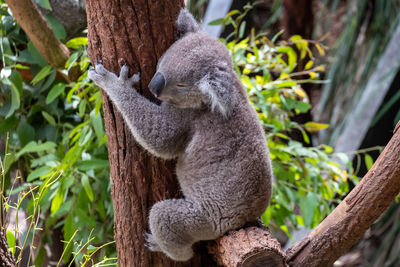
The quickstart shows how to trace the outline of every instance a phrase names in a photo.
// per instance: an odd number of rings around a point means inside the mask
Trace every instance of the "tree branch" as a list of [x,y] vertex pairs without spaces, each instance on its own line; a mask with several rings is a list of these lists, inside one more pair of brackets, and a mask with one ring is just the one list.
[[305,238],[290,248],[287,252],[287,261],[290,266],[305,266],[316,267],[331,266],[335,260],[349,249],[361,238],[363,234],[373,223],[387,208],[400,191],[400,121],[395,128],[394,135],[385,148],[373,166],[360,182],[324,221]]
[[227,267],[246,267],[269,266],[282,267],[286,266],[284,254],[279,243],[270,233],[267,227],[260,222],[255,225],[246,227],[236,231],[231,231],[218,239],[209,243],[208,248],[209,252],[213,255],[218,264]]
[[67,47],[57,39],[49,25],[36,6],[31,0],[5,0],[11,10],[14,17],[19,24],[28,36],[41,55],[53,66],[57,68],[63,68],[69,56],[69,51]]

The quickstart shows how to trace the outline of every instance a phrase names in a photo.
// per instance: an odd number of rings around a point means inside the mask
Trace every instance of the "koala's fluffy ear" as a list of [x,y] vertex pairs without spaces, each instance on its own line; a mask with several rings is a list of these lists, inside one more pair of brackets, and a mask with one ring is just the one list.
[[201,30],[200,26],[187,9],[183,8],[180,12],[180,13],[177,20],[177,24],[178,38],[182,37],[186,34],[190,32],[196,32]]
[[202,93],[203,93],[209,97],[210,101],[211,110],[214,112],[220,112],[224,117],[228,117],[231,113],[234,105],[236,101],[236,93],[229,90],[234,87],[229,83],[232,79],[229,73],[222,71],[216,70],[208,74],[201,79],[198,86]]

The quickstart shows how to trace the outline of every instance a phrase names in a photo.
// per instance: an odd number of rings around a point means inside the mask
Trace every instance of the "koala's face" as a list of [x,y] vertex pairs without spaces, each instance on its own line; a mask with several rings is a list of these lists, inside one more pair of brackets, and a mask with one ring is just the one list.
[[218,84],[218,79],[217,75],[222,72],[231,73],[233,69],[232,62],[228,52],[223,44],[199,31],[187,34],[182,38],[175,42],[164,54],[158,62],[157,71],[149,85],[150,91],[160,99],[168,102],[180,108],[199,108],[205,105],[210,105],[212,94],[211,89],[213,86],[212,81]]

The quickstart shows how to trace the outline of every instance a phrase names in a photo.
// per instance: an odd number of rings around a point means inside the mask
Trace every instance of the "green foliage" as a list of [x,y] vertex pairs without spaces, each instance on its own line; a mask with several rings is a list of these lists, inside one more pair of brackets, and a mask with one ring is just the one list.
[[[224,41],[231,54],[238,74],[248,93],[251,102],[258,112],[259,118],[266,131],[266,136],[276,180],[274,187],[271,204],[261,219],[267,223],[284,231],[290,236],[290,231],[299,226],[314,227],[326,217],[340,200],[349,191],[348,178],[352,178],[353,183],[358,181],[346,171],[341,170],[340,165],[332,159],[332,147],[321,145],[317,147],[306,147],[301,142],[293,140],[289,135],[295,130],[302,132],[303,142],[309,145],[310,141],[306,131],[311,132],[325,129],[328,125],[312,122],[308,122],[302,125],[292,120],[293,115],[304,113],[308,112],[311,107],[308,97],[301,85],[307,83],[324,83],[318,79],[320,71],[324,71],[324,66],[315,66],[311,46],[312,44],[322,56],[325,52],[325,48],[318,43],[304,39],[300,36],[292,36],[288,42],[283,41],[279,43],[275,42],[280,33],[270,40],[263,35],[256,35],[252,31],[250,37],[243,39],[241,33],[243,13],[232,11],[226,17],[213,23],[229,24],[233,26],[235,32]],[[308,59],[302,72],[296,71],[298,62]],[[348,158],[342,156],[343,164],[349,164]]]
[[[5,196],[5,189],[9,188],[7,195],[16,194],[20,197],[16,203],[6,202],[8,210],[18,210],[22,208],[29,216],[26,220],[29,226],[28,234],[21,237],[17,230],[7,232],[7,239],[11,248],[27,246],[40,236],[41,240],[40,246],[36,248],[38,255],[45,255],[44,245],[51,240],[51,234],[54,229],[61,227],[66,242],[62,261],[72,260],[81,265],[96,251],[96,257],[115,256],[115,246],[110,243],[113,239],[113,213],[109,181],[109,170],[106,137],[101,116],[102,99],[99,90],[87,79],[87,71],[90,63],[87,53],[87,38],[76,38],[68,41],[67,46],[73,51],[64,70],[56,70],[43,59],[8,12],[6,5],[0,0],[0,26],[1,36],[0,56],[3,66],[1,70],[0,93],[0,139],[7,141],[7,149],[0,152],[3,197],[8,200]],[[82,74],[75,82],[66,82],[65,75],[69,69],[78,65]],[[65,38],[65,31],[55,18],[48,18],[56,35],[60,38]],[[35,266],[42,266],[43,257],[37,256],[35,262]],[[38,2],[46,8],[48,1]],[[101,264],[110,263],[106,257]],[[15,179],[15,170],[19,174]],[[96,235],[92,235],[93,229]]]
[[[87,70],[90,64],[87,55],[87,38],[80,37],[70,40],[65,44],[73,51],[63,70],[56,70],[45,61],[12,18],[2,0],[0,0],[1,33],[0,54],[3,67],[1,71],[0,106],[0,139],[7,141],[5,151],[0,151],[1,187],[6,211],[24,209],[28,214],[28,234],[22,237],[17,229],[7,231],[7,240],[12,251],[27,246],[40,236],[42,243],[37,249],[36,266],[41,266],[45,254],[44,245],[50,243],[52,230],[62,228],[64,243],[64,251],[59,263],[71,261],[83,266],[92,260],[93,255],[104,259],[95,266],[115,264],[115,247],[112,243],[113,210],[111,200],[106,142],[106,138],[101,117],[101,94],[87,78]],[[234,31],[224,42],[232,55],[237,72],[244,85],[265,129],[276,180],[271,204],[263,216],[265,222],[290,234],[293,229],[301,225],[312,228],[323,219],[348,191],[348,179],[357,180],[332,160],[332,148],[328,146],[308,147],[290,137],[291,131],[301,131],[305,143],[310,144],[308,133],[324,129],[329,125],[312,122],[300,124],[292,120],[293,115],[308,112],[311,107],[308,97],[302,87],[303,83],[324,83],[318,79],[323,66],[315,66],[311,46],[315,47],[322,56],[326,49],[320,44],[295,35],[287,42],[276,43],[279,34],[270,40],[264,36],[251,32],[250,38],[244,38],[246,24],[243,17],[253,6],[247,5],[244,13],[232,11],[225,18],[212,22],[232,26]],[[64,77],[68,70],[78,65],[82,73],[77,81],[66,82]],[[65,32],[53,18],[47,18],[59,38],[65,38]],[[12,204],[4,193],[8,187],[7,195],[18,194],[18,201]],[[345,154],[336,154],[344,165],[351,165]],[[306,60],[303,71],[296,71],[298,63]],[[47,0],[39,0],[39,4],[45,8],[49,6]],[[372,160],[365,156],[365,163],[369,168]],[[11,183],[11,173],[18,173],[17,178]],[[24,78],[22,74],[32,74],[31,78]]]

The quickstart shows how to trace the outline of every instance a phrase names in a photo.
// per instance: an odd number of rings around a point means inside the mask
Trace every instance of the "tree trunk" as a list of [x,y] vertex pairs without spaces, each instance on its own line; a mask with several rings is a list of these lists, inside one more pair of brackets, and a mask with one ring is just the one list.
[[6,238],[5,237],[5,233],[3,227],[0,227],[0,267],[12,267],[16,266],[15,261],[9,249]]
[[335,209],[326,219],[322,222],[305,238],[296,244],[287,251],[287,261],[290,266],[302,266],[317,267],[332,266],[335,260],[349,249],[361,238],[363,234],[372,224],[386,209],[400,191],[400,121],[395,128],[394,135],[370,170],[361,181]]
[[[114,210],[114,230],[117,249],[119,266],[147,267],[152,266],[216,266],[203,243],[195,247],[196,255],[191,261],[184,263],[173,262],[161,253],[152,253],[144,245],[145,241],[142,233],[148,231],[147,222],[148,211],[155,202],[163,199],[180,197],[178,184],[174,176],[174,162],[157,159],[151,156],[136,144],[128,128],[121,115],[102,90],[105,125],[108,141],[111,186]],[[147,86],[155,72],[157,60],[163,53],[175,40],[176,33],[175,22],[179,12],[183,5],[183,0],[166,0],[162,1],[146,0],[125,0],[121,1],[111,0],[87,0],[88,31],[89,39],[89,55],[92,63],[101,60],[106,68],[118,74],[122,64],[128,64],[132,74],[140,71],[141,77],[140,92],[147,97],[152,98]]]

